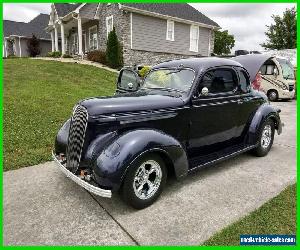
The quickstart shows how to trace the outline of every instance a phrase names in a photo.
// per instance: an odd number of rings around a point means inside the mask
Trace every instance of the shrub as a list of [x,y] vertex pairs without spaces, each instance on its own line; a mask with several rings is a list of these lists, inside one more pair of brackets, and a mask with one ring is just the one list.
[[38,38],[34,35],[32,35],[32,39],[31,37],[27,42],[27,50],[30,56],[31,57],[35,57],[40,54],[40,42]]
[[62,57],[65,58],[72,58],[72,56],[68,54],[63,54]]
[[48,52],[47,56],[50,57],[56,58],[60,58],[62,55],[60,51],[56,51],[52,52]]
[[109,33],[107,41],[106,56],[107,65],[113,68],[119,68],[123,66],[122,49],[120,44],[114,27],[112,31]]
[[149,66],[144,66],[143,68],[139,70],[139,75],[143,78],[144,78],[146,74],[150,71],[151,67]]
[[106,64],[106,55],[104,51],[98,50],[93,50],[95,51],[88,52],[87,57],[87,59],[91,61],[100,63],[105,64]]

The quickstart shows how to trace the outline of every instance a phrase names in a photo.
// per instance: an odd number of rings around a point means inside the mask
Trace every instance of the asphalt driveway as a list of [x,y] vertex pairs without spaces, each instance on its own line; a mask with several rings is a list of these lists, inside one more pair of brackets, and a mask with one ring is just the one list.
[[148,208],[138,211],[130,208],[123,204],[117,194],[111,199],[95,197],[65,177],[55,166],[53,162],[25,168],[4,173],[4,245],[11,245],[179,245],[198,245],[219,230],[237,220],[275,196],[288,185],[296,181],[296,101],[278,102],[273,104],[282,109],[281,117],[285,125],[282,136],[276,136],[272,150],[266,157],[257,158],[247,153],[219,164],[213,167],[196,172],[180,182],[171,179],[161,197],[155,204]]

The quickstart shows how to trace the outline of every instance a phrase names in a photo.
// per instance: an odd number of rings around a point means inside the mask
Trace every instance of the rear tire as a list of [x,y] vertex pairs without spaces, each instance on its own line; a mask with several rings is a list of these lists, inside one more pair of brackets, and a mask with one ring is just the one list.
[[150,153],[135,160],[131,165],[125,177],[121,190],[121,196],[124,201],[129,205],[137,209],[141,209],[149,206],[154,203],[161,193],[166,183],[167,175],[166,165],[162,159],[158,154]]
[[254,154],[259,157],[263,157],[263,156],[267,155],[271,148],[273,143],[275,130],[274,122],[270,119],[268,119],[262,124],[259,138],[259,144],[253,151]]
[[267,94],[269,101],[273,101],[273,102],[278,100],[278,92],[275,90],[269,90]]

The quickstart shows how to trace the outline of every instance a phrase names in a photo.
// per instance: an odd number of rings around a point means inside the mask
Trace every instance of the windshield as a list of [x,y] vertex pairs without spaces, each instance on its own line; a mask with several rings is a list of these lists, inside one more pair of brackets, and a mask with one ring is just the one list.
[[284,59],[277,58],[277,59],[280,64],[282,68],[283,77],[286,79],[293,80],[295,79],[293,66],[292,65],[288,60]]
[[145,77],[143,88],[152,89],[173,90],[181,92],[188,92],[192,85],[195,74],[191,69],[159,69],[157,70],[152,71]]

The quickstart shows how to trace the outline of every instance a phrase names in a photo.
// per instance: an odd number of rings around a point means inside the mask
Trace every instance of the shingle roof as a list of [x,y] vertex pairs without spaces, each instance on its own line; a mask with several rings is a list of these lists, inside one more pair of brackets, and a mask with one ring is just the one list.
[[12,35],[19,36],[31,37],[33,34],[39,38],[48,39],[50,39],[50,34],[46,33],[45,28],[48,24],[49,20],[49,15],[45,14],[39,14],[38,16],[33,19],[28,23],[18,22],[8,20],[4,20],[3,23],[4,37],[8,37]]
[[60,17],[62,17],[66,15],[70,12],[75,10],[75,9],[81,5],[80,3],[78,4],[59,3],[54,3],[55,8],[57,12],[57,15]]
[[123,6],[125,6],[147,11],[160,14],[179,18],[187,20],[201,23],[205,24],[219,27],[219,25],[215,22],[191,6],[191,5],[184,3],[183,4],[179,3],[172,4],[170,3],[164,3],[160,4],[160,3],[151,4],[145,3],[146,4],[140,3],[135,4],[127,3],[122,3]]

